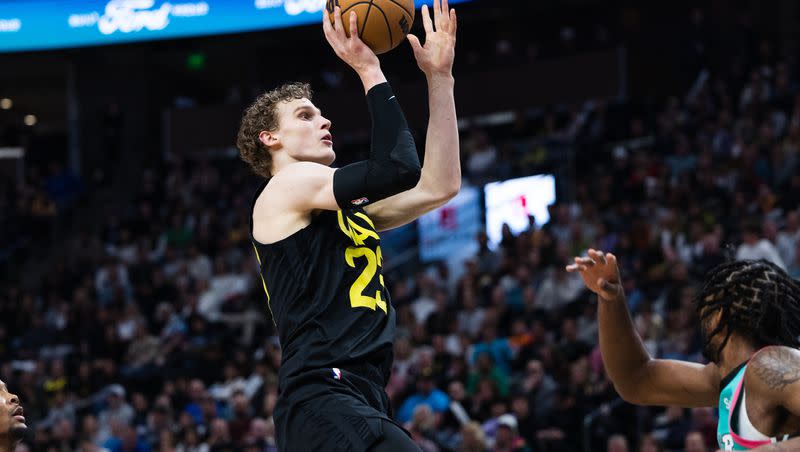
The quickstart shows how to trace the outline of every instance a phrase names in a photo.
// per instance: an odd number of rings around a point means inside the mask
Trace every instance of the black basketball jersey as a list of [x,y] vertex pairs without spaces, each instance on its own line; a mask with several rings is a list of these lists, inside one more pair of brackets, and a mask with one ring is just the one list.
[[[279,376],[281,389],[287,380],[308,370],[323,368],[355,369],[369,363],[379,368],[382,387],[386,384],[392,359],[392,344],[395,334],[396,316],[383,281],[380,239],[371,220],[361,208],[315,213],[309,225],[277,243],[265,245],[252,239],[258,259],[267,302],[277,328],[282,350],[282,360]],[[265,183],[256,194],[252,205],[264,189]]]

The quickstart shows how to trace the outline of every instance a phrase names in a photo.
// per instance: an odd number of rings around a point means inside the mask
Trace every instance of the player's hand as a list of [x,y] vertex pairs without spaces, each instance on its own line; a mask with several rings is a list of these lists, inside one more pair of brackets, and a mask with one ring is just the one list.
[[356,12],[348,13],[350,35],[348,38],[343,25],[340,7],[336,6],[334,10],[334,23],[331,24],[327,9],[323,9],[323,28],[326,39],[338,56],[359,74],[363,74],[371,70],[380,69],[380,63],[376,55],[359,37]]
[[601,299],[610,301],[616,299],[624,294],[620,279],[620,274],[616,258],[613,254],[591,249],[588,252],[588,257],[574,257],[575,263],[567,266],[566,270],[571,273],[578,272],[582,277],[585,284],[590,290],[598,295]]
[[451,76],[455,52],[457,21],[455,10],[449,8],[447,0],[433,0],[433,20],[431,20],[427,5],[422,5],[422,15],[423,25],[426,33],[424,47],[415,35],[409,34],[407,38],[411,45],[416,59],[420,68],[428,77],[439,74]]

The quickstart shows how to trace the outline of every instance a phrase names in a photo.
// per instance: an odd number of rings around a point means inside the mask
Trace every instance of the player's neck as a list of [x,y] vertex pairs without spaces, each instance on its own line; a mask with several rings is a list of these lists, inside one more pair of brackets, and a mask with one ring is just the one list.
[[731,335],[728,343],[722,351],[719,366],[721,375],[723,378],[741,364],[749,360],[756,351],[756,349],[752,344],[736,335]]
[[16,440],[9,434],[0,436],[0,452],[13,452],[16,448],[15,446]]

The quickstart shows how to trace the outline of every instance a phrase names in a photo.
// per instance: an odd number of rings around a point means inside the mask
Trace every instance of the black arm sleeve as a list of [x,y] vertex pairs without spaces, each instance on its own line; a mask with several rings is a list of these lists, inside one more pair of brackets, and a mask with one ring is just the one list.
[[372,121],[372,131],[370,155],[368,160],[357,162],[337,170],[334,174],[333,185],[334,195],[340,208],[344,209],[369,204],[413,188],[420,179],[421,167],[415,143],[399,104],[388,83],[382,83],[370,89],[366,96]]

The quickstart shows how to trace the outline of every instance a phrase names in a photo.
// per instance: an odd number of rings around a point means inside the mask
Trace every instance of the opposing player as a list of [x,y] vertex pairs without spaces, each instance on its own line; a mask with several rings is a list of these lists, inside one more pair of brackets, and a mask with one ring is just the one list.
[[28,429],[24,415],[23,409],[17,396],[9,392],[4,382],[0,380],[0,405],[2,405],[2,411],[0,411],[0,452],[13,452],[17,444],[24,436]]
[[338,56],[355,70],[364,85],[373,126],[369,159],[337,169],[329,167],[335,159],[330,123],[312,103],[308,85],[290,84],[260,96],[244,115],[237,141],[243,159],[267,180],[257,194],[252,210],[252,236],[270,309],[277,326],[282,349],[278,399],[274,414],[278,446],[281,451],[419,451],[404,430],[391,420],[391,408],[384,388],[390,372],[396,317],[381,275],[382,257],[378,232],[404,224],[450,200],[460,189],[459,146],[452,77],[456,35],[456,16],[445,0],[434,0],[432,19],[426,6],[422,11],[426,37],[424,47],[414,35],[408,37],[418,64],[427,77],[430,112],[424,162],[420,165],[417,150],[402,111],[380,67],[378,57],[359,39],[355,15],[349,15],[351,38],[345,34],[339,9],[335,9],[334,24],[324,17],[324,34]]
[[793,438],[800,430],[800,355],[798,337],[800,333],[800,286],[776,265],[766,261],[738,261],[723,264],[710,271],[696,302],[705,342],[703,351],[711,363],[704,365],[695,363],[651,358],[635,330],[628,311],[615,256],[590,249],[587,257],[578,257],[566,270],[580,273],[587,287],[599,296],[598,310],[600,345],[607,372],[619,394],[626,400],[634,404],[687,407],[719,406],[718,443],[721,450],[800,451],[800,438]]

